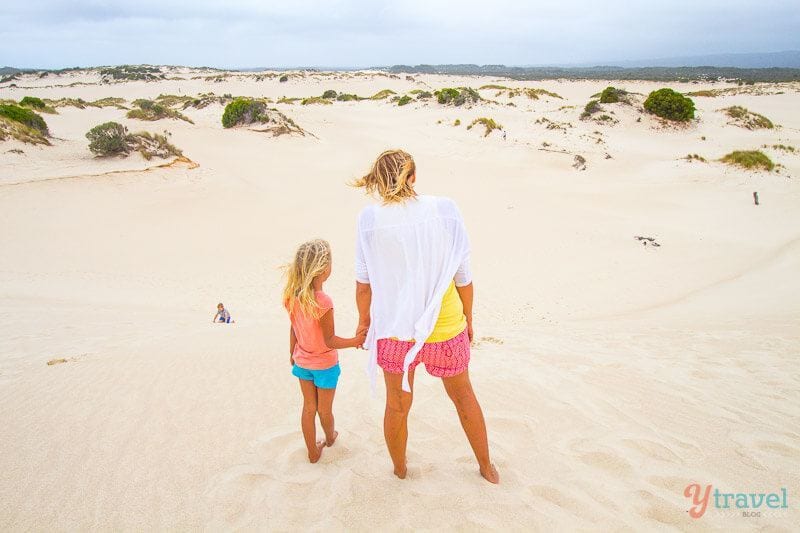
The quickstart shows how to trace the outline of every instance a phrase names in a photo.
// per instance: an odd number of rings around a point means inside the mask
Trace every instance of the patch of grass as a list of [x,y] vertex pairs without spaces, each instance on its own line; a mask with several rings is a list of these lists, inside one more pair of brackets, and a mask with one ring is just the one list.
[[127,109],[124,105],[126,101],[124,98],[114,97],[107,97],[105,98],[99,99],[92,102],[89,105],[102,108],[107,107],[115,107],[118,109]]
[[185,104],[194,100],[194,98],[190,96],[180,95],[164,94],[160,94],[155,100],[158,104],[168,107],[172,107],[178,105],[185,106]]
[[34,144],[51,145],[46,136],[36,129],[19,122],[10,119],[0,115],[0,142],[11,138],[29,144]]
[[5,104],[0,106],[0,116],[23,125],[37,131],[43,136],[48,136],[49,132],[46,122],[40,115],[29,109],[14,105],[9,105]]
[[461,123],[460,119],[455,119],[453,126],[457,126],[456,127],[461,125]]
[[333,99],[337,98],[338,93],[334,90],[327,90],[322,94],[321,98],[326,99]]
[[494,84],[487,84],[487,85],[480,86],[478,90],[494,89],[497,90],[511,90],[510,88],[502,85]]
[[721,110],[733,120],[735,125],[751,130],[758,129],[774,129],[774,124],[766,117],[740,106],[732,106]]
[[610,86],[605,89],[602,92],[599,99],[600,103],[617,103],[623,100],[627,93],[627,92],[621,89],[618,89],[612,86]]
[[404,95],[398,100],[397,104],[398,106],[402,106],[406,105],[412,101],[412,97],[408,95]]
[[336,100],[339,101],[359,101],[365,99],[355,94],[343,93],[341,93],[336,96]]
[[[274,136],[297,133],[304,136],[306,132],[291,119],[277,109],[273,108],[267,108],[266,100],[240,97],[235,99],[227,105],[222,117],[223,127],[228,128],[240,125],[247,125],[256,123],[271,124],[268,128],[254,131],[271,132]],[[329,100],[323,100],[330,104]]]
[[582,114],[580,118],[585,119],[589,117],[593,114],[602,110],[599,104],[599,100],[590,100],[586,105]]
[[127,118],[149,121],[155,121],[163,119],[176,119],[185,121],[193,124],[193,121],[181,113],[163,105],[153,101],[144,99],[137,99],[132,104],[138,108],[128,111]]
[[42,99],[35,97],[25,96],[19,101],[19,106],[24,107],[44,113],[52,114],[56,114],[58,112],[52,107],[47,105]]
[[212,92],[208,93],[200,93],[197,97],[185,102],[182,109],[192,108],[201,109],[213,104],[218,103],[221,105],[226,105],[233,100],[233,96],[227,93],[221,96],[216,95]]
[[432,93],[428,91],[422,91],[417,94],[417,100],[425,100],[429,99],[433,97]]
[[141,132],[130,135],[131,149],[140,153],[147,161],[154,157],[165,158],[172,156],[182,156],[182,151],[170,143],[165,135],[157,134],[152,134],[148,132]]
[[165,135],[142,132],[130,134],[125,126],[115,122],[107,122],[94,127],[86,134],[86,138],[90,141],[89,148],[91,152],[100,157],[121,156],[126,156],[132,152],[139,152],[147,161],[154,157],[165,158],[172,156],[182,156],[182,151],[170,143]]
[[648,112],[664,119],[679,122],[688,122],[694,118],[695,110],[694,102],[689,98],[669,88],[663,88],[658,90],[651,92],[644,103],[644,109]]
[[472,121],[467,127],[468,130],[477,124],[482,124],[485,128],[484,137],[488,136],[494,129],[502,130],[502,125],[494,121],[493,119],[485,117],[481,117]]
[[571,123],[555,122],[545,117],[541,117],[535,121],[535,124],[540,124],[545,125],[547,130],[561,130],[566,132],[567,128],[572,128],[573,126]]
[[779,144],[767,145],[766,144],[761,147],[766,148],[772,148],[772,149],[789,153],[795,153],[796,151],[795,147],[788,145]]
[[689,154],[683,159],[685,159],[690,162],[696,161],[704,163],[708,161],[703,157],[698,154],[694,153],[696,154]]
[[458,88],[445,88],[434,92],[435,95],[439,104],[459,106],[469,103],[473,103],[482,100],[482,98],[476,90],[468,87],[462,87]]
[[374,100],[380,100],[385,99],[391,95],[396,95],[395,91],[388,89],[384,89],[375,94],[370,97],[369,98],[369,99]]
[[312,105],[317,104],[328,105],[332,105],[332,100],[321,97],[308,97],[310,98],[305,98],[301,100],[301,105]]
[[724,156],[721,160],[724,163],[748,169],[773,171],[775,165],[767,155],[760,151],[734,151]]
[[296,97],[281,97],[277,102],[277,103],[286,104],[293,104],[298,101],[302,101],[302,98]]
[[104,81],[137,81],[137,80],[152,81],[162,79],[166,76],[161,73],[159,68],[145,65],[123,65],[119,66],[104,68],[99,71]]
[[718,89],[714,89],[712,90],[703,90],[686,93],[687,96],[698,97],[715,97],[719,96],[723,93]]

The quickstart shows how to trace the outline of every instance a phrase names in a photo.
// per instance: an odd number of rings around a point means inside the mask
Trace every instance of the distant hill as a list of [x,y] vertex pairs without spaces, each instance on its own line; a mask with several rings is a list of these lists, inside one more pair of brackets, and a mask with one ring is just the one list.
[[610,63],[622,67],[699,67],[704,66],[746,68],[800,68],[800,51],[794,50],[781,52],[763,53],[719,54],[663,58],[628,61],[615,61]]

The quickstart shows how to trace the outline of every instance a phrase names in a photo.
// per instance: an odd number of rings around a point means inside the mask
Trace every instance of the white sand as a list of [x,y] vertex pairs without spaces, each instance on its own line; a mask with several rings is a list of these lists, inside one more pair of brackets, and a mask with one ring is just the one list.
[[[338,102],[329,106],[277,105],[315,137],[273,137],[245,129],[222,130],[220,105],[184,111],[196,124],[167,120],[151,123],[127,120],[122,109],[66,108],[45,117],[55,138],[51,148],[0,142],[0,530],[428,529],[589,530],[797,528],[800,481],[800,155],[765,150],[783,169],[771,174],[732,169],[714,161],[729,151],[779,143],[800,147],[800,85],[771,86],[767,93],[696,99],[699,122],[686,128],[659,128],[657,120],[620,105],[607,106],[621,122],[611,127],[578,120],[583,104],[607,82],[539,82],[418,76],[415,82],[375,75],[311,75],[286,82],[238,75],[220,83],[198,80],[67,86],[74,81],[97,82],[96,76],[81,73],[41,79],[26,77],[0,89],[0,97],[156,97],[159,93],[312,96],[329,88],[358,94],[492,83],[550,89],[566,99],[519,97],[465,109],[415,103],[401,108],[387,101]],[[454,411],[438,381],[419,371],[410,424],[408,481],[394,479],[382,436],[383,392],[371,399],[362,351],[341,351],[343,372],[334,407],[340,439],[315,466],[307,463],[299,425],[300,395],[287,363],[287,320],[279,302],[280,270],[299,242],[316,236],[331,240],[335,270],[326,288],[335,300],[337,329],[348,335],[355,327],[352,260],[356,213],[369,199],[345,185],[387,147],[403,147],[417,158],[419,191],[453,197],[464,213],[472,239],[476,300],[472,379],[486,415],[492,452],[503,482],[493,487],[481,478]],[[134,130],[171,131],[172,141],[200,166],[141,170],[164,160],[93,159],[83,134],[107,119],[120,121]],[[711,484],[722,492],[789,491],[789,508],[749,518],[711,510],[699,520],[689,519],[683,490],[689,482]],[[718,109],[737,104],[766,115],[782,127],[751,132],[729,124]],[[478,116],[492,117],[507,127],[507,141],[464,127]],[[641,94],[666,85],[684,91],[723,86],[616,82]],[[238,323],[232,327],[210,324],[218,300],[225,303]],[[573,124],[565,133],[534,122],[542,117]],[[587,158],[587,171],[572,169],[574,153]],[[644,247],[635,235],[656,237],[661,247]],[[707,157],[708,164],[680,160],[690,152]],[[763,205],[752,205],[756,189]]]

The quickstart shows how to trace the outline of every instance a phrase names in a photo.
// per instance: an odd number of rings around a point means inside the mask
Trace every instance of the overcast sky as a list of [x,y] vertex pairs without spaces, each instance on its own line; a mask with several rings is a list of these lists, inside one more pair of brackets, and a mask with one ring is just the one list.
[[226,1],[182,0],[93,1],[89,0],[3,0],[0,9],[0,65],[47,68],[137,63],[227,67],[348,66],[360,67],[397,64],[458,63],[522,65],[590,63],[719,53],[762,52],[800,49],[800,0],[667,0],[649,1],[533,0],[397,0],[392,3],[366,0],[230,0]]

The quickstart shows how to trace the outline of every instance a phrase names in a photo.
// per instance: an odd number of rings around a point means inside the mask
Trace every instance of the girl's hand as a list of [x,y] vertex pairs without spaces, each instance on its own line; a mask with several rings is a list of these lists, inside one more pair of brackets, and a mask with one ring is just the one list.
[[467,322],[467,329],[468,337],[471,344],[473,342],[474,334],[472,322],[473,321],[469,320]]
[[293,356],[290,353],[289,362],[290,362],[290,366],[294,366]]
[[359,329],[356,335],[353,339],[354,343],[354,347],[363,349],[363,345],[365,342],[367,333],[367,329]]

